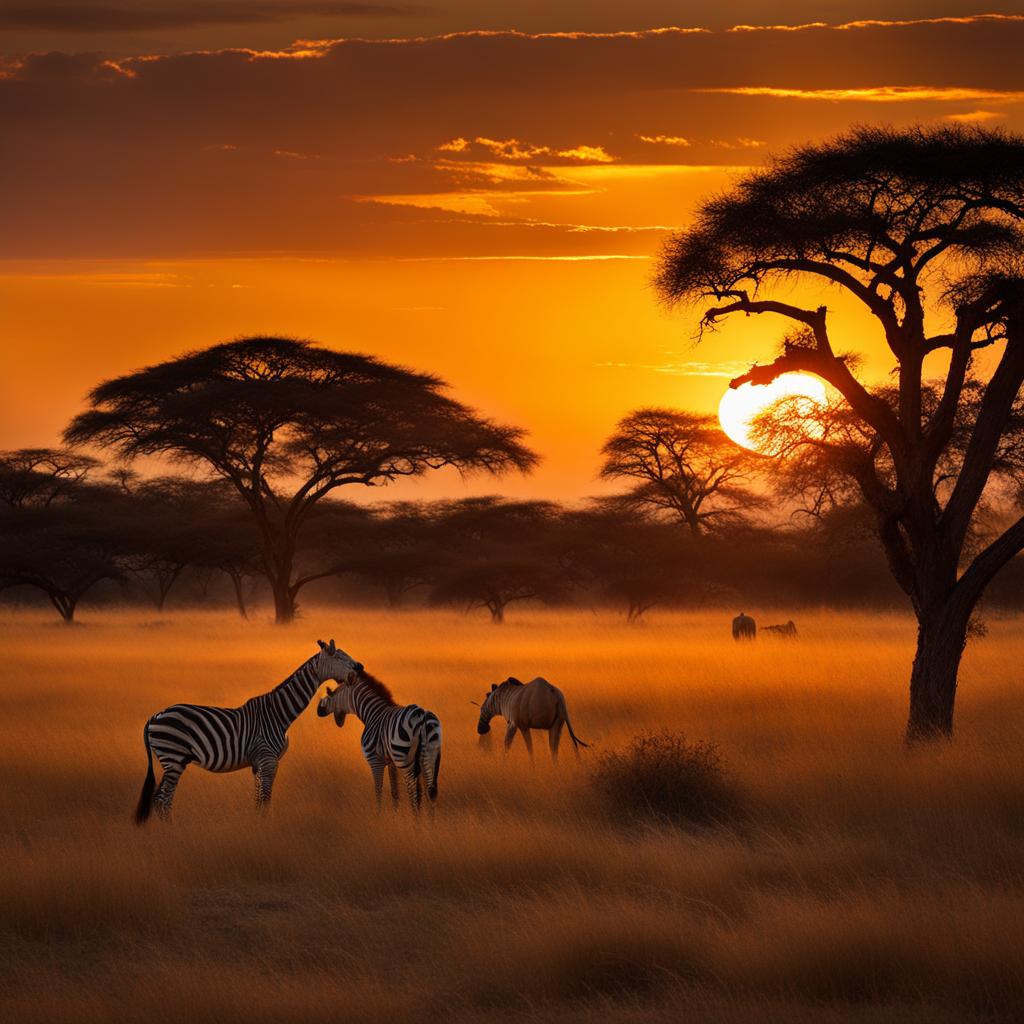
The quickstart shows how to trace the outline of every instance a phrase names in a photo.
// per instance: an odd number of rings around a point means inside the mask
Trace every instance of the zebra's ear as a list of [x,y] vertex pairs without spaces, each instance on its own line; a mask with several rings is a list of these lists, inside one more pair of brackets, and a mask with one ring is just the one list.
[[336,649],[335,640],[332,638],[329,642],[328,648],[328,652],[332,655],[336,653]]
[[318,645],[321,649],[322,650],[326,649],[326,645],[323,641],[318,639],[317,642]]
[[490,689],[492,692],[496,690],[497,688],[497,684],[492,684],[490,688]]

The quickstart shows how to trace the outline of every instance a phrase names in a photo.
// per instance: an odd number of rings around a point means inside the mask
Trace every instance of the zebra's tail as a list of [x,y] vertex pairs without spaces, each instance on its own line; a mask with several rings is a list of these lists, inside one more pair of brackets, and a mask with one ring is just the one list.
[[438,794],[438,787],[441,758],[441,725],[436,716],[431,713],[425,719],[421,728],[421,734],[418,758],[420,769],[426,783],[427,795],[431,801],[435,801]]
[[575,734],[569,716],[566,703],[563,695],[559,692],[559,700],[561,712],[570,736],[574,744],[574,748],[578,749],[580,747],[588,748],[590,744],[583,741]]
[[147,721],[144,731],[144,740],[148,757],[148,769],[134,817],[136,825],[143,825],[148,819],[151,812],[153,794],[155,789],[155,775],[153,765],[153,755],[149,739],[149,722]]

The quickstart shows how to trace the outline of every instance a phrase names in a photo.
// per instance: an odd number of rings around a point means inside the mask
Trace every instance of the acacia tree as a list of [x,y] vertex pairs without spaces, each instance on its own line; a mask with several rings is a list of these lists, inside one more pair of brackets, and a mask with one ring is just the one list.
[[80,599],[103,579],[122,579],[120,560],[125,526],[129,518],[123,496],[112,488],[91,483],[88,478],[99,463],[88,457],[55,449],[26,449],[0,453],[0,591],[25,586],[44,592],[65,623],[72,624]]
[[566,597],[570,588],[571,571],[561,555],[559,535],[559,510],[553,503],[541,501],[514,501],[493,497],[480,497],[436,505],[433,516],[438,544],[446,556],[436,566],[430,600],[435,603],[461,605],[468,611],[478,607],[487,609],[495,625],[505,622],[505,609],[514,602],[536,600],[552,603]]
[[513,468],[528,472],[537,457],[522,444],[523,431],[486,420],[444,393],[447,387],[439,378],[388,364],[368,356],[333,351],[301,341],[277,337],[253,337],[220,344],[100,384],[89,393],[90,409],[76,417],[64,435],[73,444],[91,443],[111,448],[127,460],[156,454],[203,466],[233,486],[249,508],[261,536],[263,569],[274,597],[277,622],[286,623],[294,618],[297,594],[303,585],[336,569],[296,577],[295,560],[300,534],[312,511],[328,494],[345,485],[377,486],[444,467],[497,473]]
[[[730,382],[766,384],[785,372],[813,373],[834,387],[867,443],[846,446],[809,432],[802,442],[828,454],[832,466],[852,482],[870,508],[894,578],[909,598],[918,619],[917,649],[911,673],[908,741],[951,736],[958,670],[973,609],[995,574],[1024,547],[1024,518],[1019,518],[972,556],[965,546],[996,463],[1024,377],[1024,281],[1017,269],[1024,247],[1024,140],[1004,133],[959,127],[860,128],[829,143],[798,149],[740,181],[731,192],[704,203],[691,228],[670,238],[663,251],[655,285],[668,304],[713,300],[699,320],[704,330],[731,316],[766,315],[788,320],[791,330],[777,359]],[[833,349],[828,308],[794,302],[794,285],[833,286],[869,313],[895,364],[895,391],[869,386],[857,373],[857,361]],[[932,353],[943,353],[946,372],[929,404],[923,361]],[[976,416],[963,435],[963,407],[974,401]],[[944,324],[931,326],[944,309]]]
[[712,415],[658,408],[641,408],[624,417],[601,449],[605,459],[599,474],[606,479],[622,478],[634,481],[623,501],[637,508],[670,515],[688,528],[697,537],[712,529],[741,522],[748,511],[762,503],[760,497],[747,486],[754,476],[756,455],[729,441]]

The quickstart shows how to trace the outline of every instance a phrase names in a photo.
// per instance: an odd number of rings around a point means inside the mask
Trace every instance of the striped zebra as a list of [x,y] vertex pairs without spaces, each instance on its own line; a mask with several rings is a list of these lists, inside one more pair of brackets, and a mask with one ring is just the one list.
[[316,713],[322,718],[334,713],[336,724],[341,727],[349,713],[356,715],[364,725],[361,746],[372,773],[378,807],[382,800],[384,767],[388,768],[393,805],[398,806],[398,770],[403,772],[413,810],[419,812],[421,800],[421,776],[433,808],[437,795],[441,753],[441,723],[435,714],[416,705],[398,706],[387,686],[362,670],[353,680],[332,690],[328,687],[326,696],[320,700]]
[[[232,709],[178,703],[152,716],[143,728],[149,764],[135,816],[136,823],[141,825],[149,818],[153,805],[163,819],[169,815],[176,787],[187,765],[193,763],[212,772],[229,772],[251,767],[256,780],[256,803],[262,807],[269,802],[278,764],[288,747],[287,730],[309,703],[322,683],[328,680],[347,680],[364,667],[335,646],[333,638],[329,644],[317,640],[320,650],[277,687]],[[163,775],[158,788],[155,784],[154,754],[162,766]]]

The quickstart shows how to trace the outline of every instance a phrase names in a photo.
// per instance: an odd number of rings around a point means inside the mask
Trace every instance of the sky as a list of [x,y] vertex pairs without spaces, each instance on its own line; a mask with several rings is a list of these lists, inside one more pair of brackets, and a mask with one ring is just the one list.
[[[405,487],[401,495],[491,491],[567,499],[598,492],[599,447],[620,416],[642,404],[713,411],[730,377],[772,357],[783,325],[749,317],[695,344],[694,315],[661,309],[650,285],[654,257],[667,232],[685,226],[699,203],[794,144],[829,138],[856,124],[967,122],[1024,130],[1024,19],[1016,4],[857,0],[754,2],[449,2],[408,4],[210,0],[4,1],[0,19],[0,448],[54,444],[92,385],[107,377],[225,339],[254,333],[303,337],[439,373],[459,397],[492,416],[524,426],[545,462],[529,479],[468,484],[447,477]],[[838,344],[865,353],[865,372],[881,379],[891,367],[869,323],[834,294],[800,295],[801,301],[828,303]]]

